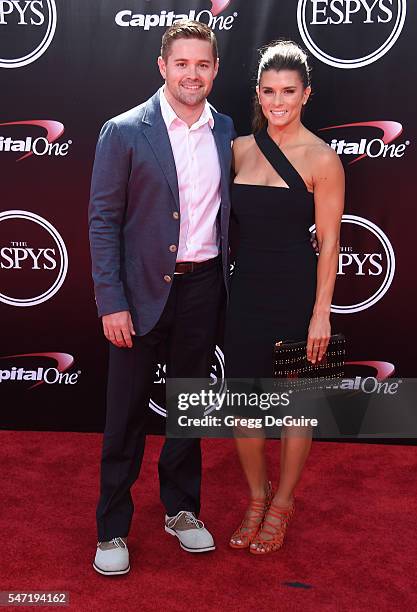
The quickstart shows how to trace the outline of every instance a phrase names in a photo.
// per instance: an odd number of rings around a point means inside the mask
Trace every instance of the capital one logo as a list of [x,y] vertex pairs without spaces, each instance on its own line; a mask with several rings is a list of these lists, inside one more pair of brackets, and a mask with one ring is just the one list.
[[60,289],[65,280],[68,269],[68,256],[65,244],[61,236],[54,226],[42,217],[32,212],[20,210],[11,210],[0,213],[0,302],[13,306],[22,307],[36,306],[52,298]]
[[156,27],[162,27],[166,28],[171,26],[177,21],[183,19],[189,19],[199,21],[205,23],[213,30],[229,30],[231,29],[238,14],[237,12],[227,16],[221,15],[231,3],[231,0],[211,0],[211,9],[204,9],[199,11],[191,8],[188,13],[181,14],[177,14],[172,10],[161,10],[159,14],[141,13],[136,13],[132,10],[122,10],[117,13],[115,17],[115,23],[121,27],[139,27],[146,31]]
[[[15,160],[19,162],[34,155],[38,157],[65,157],[68,153],[72,140],[62,143],[55,142],[64,132],[64,126],[61,122],[50,120],[26,120],[12,122],[0,123],[0,153],[23,153]],[[40,128],[47,134],[40,136],[33,136],[28,134]]]
[[306,46],[314,56],[323,62],[331,66],[344,69],[359,68],[370,64],[380,59],[393,47],[401,33],[406,19],[407,4],[406,0],[298,0],[297,19],[300,34]]
[[33,353],[4,356],[0,357],[0,384],[8,383],[9,384],[13,383],[30,384],[28,390],[36,388],[43,384],[50,385],[73,385],[77,383],[81,372],[79,371],[71,373],[67,372],[74,364],[74,357],[68,353],[51,352],[49,353]]
[[395,274],[395,256],[393,248],[389,239],[383,230],[374,223],[362,217],[347,214],[342,217],[339,259],[335,289],[331,311],[340,314],[350,314],[365,310],[373,306],[384,297],[391,285]]
[[51,43],[55,33],[57,21],[57,16],[55,0],[0,0],[0,68],[18,68],[29,64],[35,61],[43,55]]
[[[353,164],[367,157],[372,158],[402,158],[410,144],[409,140],[400,143],[394,142],[403,133],[403,125],[394,121],[371,121],[367,122],[350,123],[322,128],[318,132],[330,132],[332,137],[325,140],[335,151],[339,155],[350,158],[349,165]],[[377,129],[379,138],[374,137]],[[343,135],[339,135],[341,131]],[[372,135],[370,138],[368,134]]]
[[232,0],[211,0],[212,7],[211,9],[211,13],[215,16],[219,15],[222,12],[230,5],[231,1]]

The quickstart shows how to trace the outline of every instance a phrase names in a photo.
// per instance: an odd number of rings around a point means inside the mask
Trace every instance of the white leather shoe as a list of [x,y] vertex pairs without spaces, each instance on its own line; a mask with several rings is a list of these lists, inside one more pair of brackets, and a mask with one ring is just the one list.
[[101,574],[106,575],[119,575],[128,573],[130,569],[129,558],[129,554],[126,542],[122,538],[118,537],[108,542],[98,542],[95,558],[93,565],[94,569]]
[[181,548],[191,553],[205,552],[215,550],[215,546],[213,538],[209,531],[204,527],[204,523],[196,518],[193,512],[185,511],[180,511],[176,516],[170,517],[165,514],[165,531],[170,534],[177,537],[179,540]]

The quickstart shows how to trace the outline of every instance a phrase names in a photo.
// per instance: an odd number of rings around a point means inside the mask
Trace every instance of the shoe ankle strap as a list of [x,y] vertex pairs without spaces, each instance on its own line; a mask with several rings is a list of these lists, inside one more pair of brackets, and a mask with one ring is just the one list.
[[294,509],[294,502],[292,502],[292,504],[288,507],[284,507],[276,505],[272,503],[269,508],[269,514],[270,514],[276,518],[281,518],[282,515],[286,515],[292,513]]

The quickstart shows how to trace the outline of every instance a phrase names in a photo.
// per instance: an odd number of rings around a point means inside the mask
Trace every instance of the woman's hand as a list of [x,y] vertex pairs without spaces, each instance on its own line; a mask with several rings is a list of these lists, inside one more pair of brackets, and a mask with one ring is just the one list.
[[307,343],[307,359],[313,363],[320,362],[327,349],[331,333],[331,329],[328,315],[319,315],[313,314],[313,315],[310,321]]

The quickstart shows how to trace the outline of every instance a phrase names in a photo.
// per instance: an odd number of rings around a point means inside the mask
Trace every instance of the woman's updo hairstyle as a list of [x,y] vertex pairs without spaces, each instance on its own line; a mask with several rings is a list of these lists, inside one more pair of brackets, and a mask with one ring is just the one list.
[[[299,45],[292,41],[288,40],[279,40],[260,49],[260,59],[258,67],[257,80],[258,87],[263,73],[270,70],[280,71],[281,70],[293,70],[297,71],[305,89],[310,85],[310,79],[311,69],[308,63],[308,57],[305,51]],[[259,132],[267,123],[257,96],[255,93],[254,100],[254,109],[252,126],[255,133]]]

